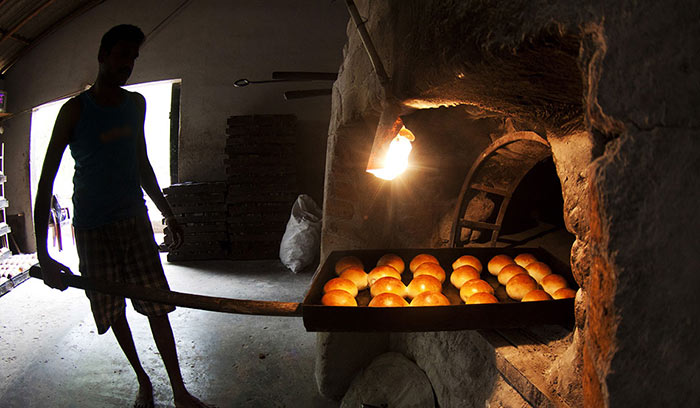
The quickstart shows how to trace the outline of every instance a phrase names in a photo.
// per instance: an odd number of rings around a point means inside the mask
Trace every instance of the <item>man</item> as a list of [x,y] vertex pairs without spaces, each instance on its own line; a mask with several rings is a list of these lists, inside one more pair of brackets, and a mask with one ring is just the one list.
[[[170,230],[174,232],[174,247],[180,246],[182,239],[182,231],[161,191],[147,156],[143,129],[146,105],[142,95],[125,91],[122,87],[130,76],[144,36],[139,28],[129,25],[120,25],[111,29],[103,36],[98,54],[99,72],[93,87],[64,104],[58,115],[47,151],[37,191],[34,215],[38,257],[46,285],[63,291],[67,288],[60,278],[59,272],[71,273],[70,269],[49,257],[47,246],[47,224],[54,180],[64,151],[68,145],[75,160],[74,191],[74,224],[81,275],[96,280],[127,283],[162,289],[168,288],[143,198],[143,190],[149,195],[163,215]],[[125,299],[86,290],[99,334],[104,334],[110,327],[137,376],[139,389],[134,407],[153,407],[152,385],[139,360],[125,313]],[[186,390],[180,371],[174,339],[167,313],[174,310],[173,306],[133,300],[132,304],[138,312],[148,316],[153,337],[165,365],[172,387],[176,407],[207,407]]]

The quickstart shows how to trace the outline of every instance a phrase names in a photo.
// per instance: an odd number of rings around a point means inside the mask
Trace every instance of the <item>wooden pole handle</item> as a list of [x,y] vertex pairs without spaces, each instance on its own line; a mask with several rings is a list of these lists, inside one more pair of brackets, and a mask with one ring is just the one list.
[[[90,290],[124,297],[189,308],[236,314],[297,317],[302,315],[302,303],[269,301],[245,300],[190,294],[161,289],[149,288],[131,284],[96,281],[81,276],[62,273],[61,278],[68,286],[85,290]],[[29,271],[30,276],[43,280],[40,264],[35,264]]]

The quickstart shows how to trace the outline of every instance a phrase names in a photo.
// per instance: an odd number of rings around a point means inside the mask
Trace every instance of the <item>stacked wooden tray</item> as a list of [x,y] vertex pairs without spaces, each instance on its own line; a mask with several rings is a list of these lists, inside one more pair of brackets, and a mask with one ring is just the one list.
[[[485,267],[494,255],[503,254],[513,257],[521,253],[531,253],[539,260],[548,264],[554,273],[562,275],[572,289],[578,289],[569,267],[542,248],[428,248],[418,249],[345,250],[331,252],[318,269],[303,303],[303,320],[307,331],[393,331],[400,332],[508,328],[525,327],[544,324],[556,324],[569,327],[574,323],[574,298],[533,302],[523,302],[509,301],[492,304],[465,305],[448,282],[452,263],[463,254],[477,257]],[[450,306],[418,307],[385,307],[377,308],[364,306],[352,307],[325,306],[321,304],[324,284],[336,276],[334,266],[340,258],[350,255],[358,257],[363,263],[367,272],[375,266],[378,259],[388,253],[393,253],[401,257],[407,265],[417,254],[426,253],[435,256],[448,274],[442,291],[450,301]],[[405,285],[411,281],[411,271],[405,271],[402,277]],[[482,277],[489,272],[483,271]]]
[[[169,261],[226,259],[228,255],[227,211],[226,196],[227,187],[225,182],[215,182],[213,183],[186,183],[176,184],[164,189],[165,196],[172,208],[176,218],[183,227],[184,237],[183,245],[176,250],[171,250],[167,257]],[[165,232],[165,240],[168,244],[173,241],[171,233],[166,227]]]
[[228,188],[226,200],[228,207],[227,220],[230,255],[230,259],[257,259],[276,258],[292,205],[298,194],[294,160],[296,147],[296,118],[292,115],[250,115],[230,117],[228,121],[226,152],[225,162]]

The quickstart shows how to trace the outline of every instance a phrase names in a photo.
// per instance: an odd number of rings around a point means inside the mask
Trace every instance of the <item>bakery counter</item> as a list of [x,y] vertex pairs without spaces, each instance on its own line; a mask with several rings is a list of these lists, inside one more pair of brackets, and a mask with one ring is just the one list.
[[[572,276],[570,267],[542,248],[426,248],[422,249],[387,249],[334,251],[323,261],[313,278],[311,286],[302,304],[303,320],[307,331],[379,332],[405,332],[519,328],[547,324],[552,324],[572,328],[574,321],[574,301],[572,297],[553,299],[545,294],[543,298],[552,300],[528,301],[514,300],[511,288],[506,291],[506,279],[501,285],[496,281],[503,277],[493,272],[490,262],[495,258],[515,259],[522,255],[529,254],[550,268],[553,275],[563,277],[571,293],[578,289]],[[332,302],[324,301],[324,292],[334,289],[327,287],[338,282],[329,283],[343,272],[338,266],[350,259],[358,260],[370,278],[380,259],[386,259],[387,254],[394,254],[403,261],[405,269],[399,276],[403,287],[409,288],[414,275],[412,261],[420,254],[434,258],[444,272],[444,276],[438,276],[442,282],[441,299],[446,299],[444,306],[416,306],[417,302],[401,300],[395,305],[404,307],[373,307],[372,300],[378,298],[377,294],[362,286],[353,294],[349,306],[334,306]],[[478,294],[493,299],[493,303],[468,304],[476,299],[455,286],[465,284],[452,278],[453,264],[466,255],[476,258],[482,266],[477,278],[489,283],[494,288],[492,295]],[[541,292],[547,288],[542,285],[543,281],[535,274],[538,282],[531,288]],[[396,299],[411,297],[403,294]]]

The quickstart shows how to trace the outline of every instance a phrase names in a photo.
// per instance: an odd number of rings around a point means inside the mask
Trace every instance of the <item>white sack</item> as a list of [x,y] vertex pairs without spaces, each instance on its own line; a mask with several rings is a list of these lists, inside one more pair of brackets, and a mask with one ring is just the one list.
[[302,194],[297,199],[292,208],[291,215],[286,227],[285,233],[281,242],[280,249],[280,259],[283,264],[295,273],[299,272],[312,263],[320,250],[320,242],[322,213],[320,209],[310,196]]

